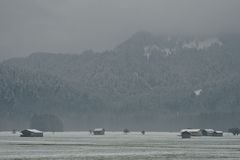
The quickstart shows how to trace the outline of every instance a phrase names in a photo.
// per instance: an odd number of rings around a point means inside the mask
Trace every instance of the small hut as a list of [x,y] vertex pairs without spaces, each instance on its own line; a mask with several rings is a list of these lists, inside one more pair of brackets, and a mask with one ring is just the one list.
[[181,133],[186,131],[190,133],[192,137],[193,136],[202,136],[202,132],[201,129],[185,129],[181,130]]
[[93,134],[96,135],[104,135],[105,133],[105,129],[103,128],[97,128],[93,130]]
[[43,132],[35,129],[28,129],[21,131],[21,135],[19,136],[24,137],[43,137]]
[[213,136],[216,137],[222,137],[223,135],[223,131],[214,131]]
[[141,131],[141,134],[144,135],[145,135],[145,130]]
[[205,136],[213,136],[214,132],[214,130],[212,129],[202,129],[202,135]]
[[191,133],[187,131],[183,131],[182,133],[181,131],[181,137],[185,139],[186,138],[191,138]]
[[123,131],[123,133],[127,134],[131,131],[129,129],[125,128]]

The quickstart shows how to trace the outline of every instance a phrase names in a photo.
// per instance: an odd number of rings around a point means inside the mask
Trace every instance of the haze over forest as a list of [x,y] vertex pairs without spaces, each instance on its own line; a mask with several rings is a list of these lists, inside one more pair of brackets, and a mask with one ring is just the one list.
[[0,60],[6,59],[13,57],[26,56],[34,52],[69,53],[80,53],[85,50],[92,49],[99,52],[113,48],[130,37],[134,33],[144,30],[154,33],[161,34],[202,34],[231,33],[240,33],[240,23],[239,19],[240,11],[240,4],[239,0],[200,0],[202,1],[192,0],[123,0],[119,1],[115,0],[67,0],[19,0],[0,0],[0,20],[1,24],[0,31]]
[[139,1],[135,0],[127,1],[94,0],[90,1],[62,1],[32,0],[12,1],[2,0],[0,4],[0,19],[2,27],[0,27],[0,90],[0,130],[21,129],[30,127],[31,119],[39,115],[50,115],[49,120],[56,116],[63,124],[63,130],[85,130],[96,127],[103,127],[110,130],[120,130],[127,127],[134,130],[175,131],[184,127],[214,128],[225,130],[232,127],[239,127],[240,100],[240,53],[240,22],[237,17],[240,13],[240,2],[236,0],[212,0],[194,1],[190,0],[176,1]]

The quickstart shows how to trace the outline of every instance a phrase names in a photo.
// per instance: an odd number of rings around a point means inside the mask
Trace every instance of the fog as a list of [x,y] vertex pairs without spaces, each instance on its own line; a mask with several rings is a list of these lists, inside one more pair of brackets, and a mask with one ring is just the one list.
[[119,1],[115,0],[67,0],[69,1],[61,0],[0,0],[0,60],[6,59],[10,57],[19,56],[25,56],[33,52],[39,51],[50,52],[73,53],[79,53],[87,49],[92,49],[99,51],[110,49],[126,39],[132,34],[141,30],[145,30],[162,34],[171,33],[203,34],[225,32],[239,32],[240,28],[240,23],[239,19],[240,11],[240,0],[202,0],[200,1],[194,0],[123,0]]

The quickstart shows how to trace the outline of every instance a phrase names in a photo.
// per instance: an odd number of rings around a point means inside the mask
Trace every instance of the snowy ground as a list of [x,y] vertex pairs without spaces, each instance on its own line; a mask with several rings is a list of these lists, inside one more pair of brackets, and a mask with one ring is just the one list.
[[126,135],[120,132],[106,132],[106,135],[102,136],[95,136],[91,135],[87,132],[77,132],[51,133],[44,133],[44,138],[33,138],[19,137],[19,134],[13,134],[9,132],[0,132],[0,160],[69,160],[113,160],[117,160],[121,159],[126,160],[157,160],[161,159],[178,160],[207,160],[220,160],[218,159],[227,160],[240,160],[240,137],[235,137],[226,133],[223,137],[195,137],[191,139],[182,139],[178,136],[178,133],[170,133],[148,132],[145,135],[135,132]]

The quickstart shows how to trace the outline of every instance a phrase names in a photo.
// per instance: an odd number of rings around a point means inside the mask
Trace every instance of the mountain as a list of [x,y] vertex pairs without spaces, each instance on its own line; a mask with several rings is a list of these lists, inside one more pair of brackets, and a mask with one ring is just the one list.
[[[95,111],[96,115],[90,115],[95,117],[99,117],[100,121],[88,122],[94,125],[103,124],[108,127],[114,127],[118,128],[128,126],[138,128],[142,127],[159,130],[170,129],[175,129],[181,126],[189,127],[191,125],[205,126],[209,124],[216,125],[217,123],[213,119],[220,116],[223,122],[223,128],[236,123],[232,123],[239,119],[236,113],[240,112],[239,103],[240,88],[239,84],[240,76],[239,72],[240,62],[239,47],[240,35],[232,35],[226,34],[220,35],[196,37],[192,36],[172,35],[165,36],[153,35],[148,32],[138,32],[112,50],[99,53],[95,53],[92,51],[87,51],[79,55],[60,54],[48,53],[34,53],[27,57],[21,58],[14,58],[3,62],[3,65],[18,68],[32,72],[38,72],[57,77],[74,89],[78,92],[84,92],[93,97],[97,97],[101,105],[96,104],[102,113],[102,115]],[[172,125],[167,125],[165,121],[172,122]],[[84,116],[89,116],[87,112],[83,111]],[[204,121],[208,115],[209,122]]]

